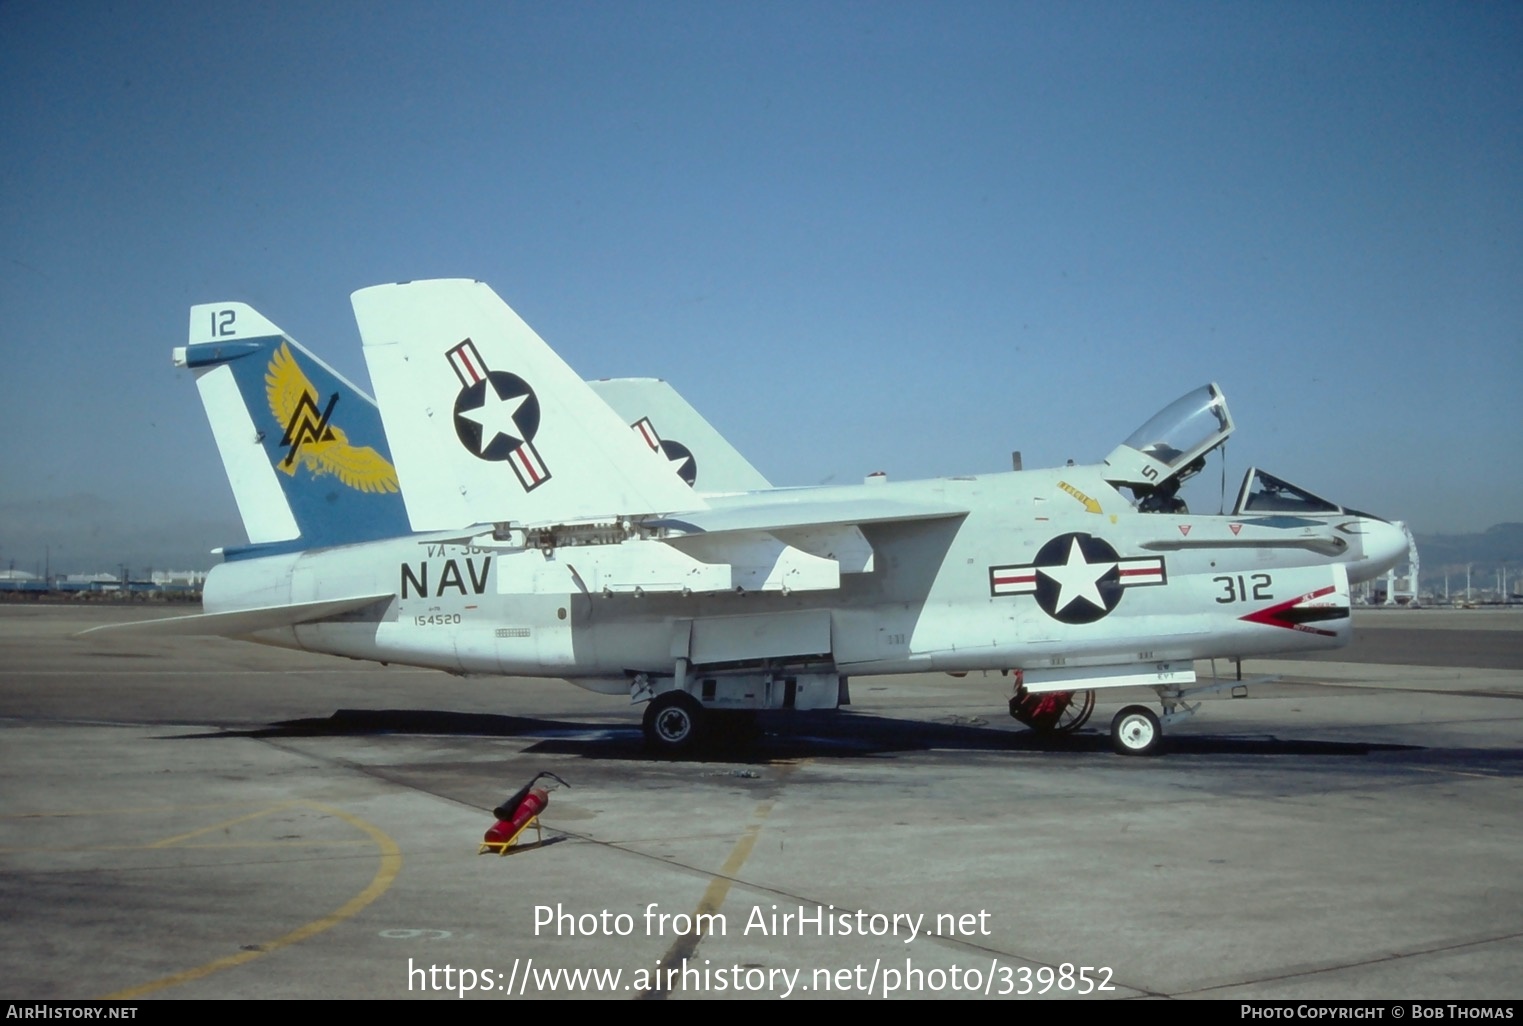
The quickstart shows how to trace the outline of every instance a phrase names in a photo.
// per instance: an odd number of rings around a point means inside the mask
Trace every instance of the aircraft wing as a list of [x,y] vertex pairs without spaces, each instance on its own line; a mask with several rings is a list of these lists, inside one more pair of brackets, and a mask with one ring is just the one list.
[[646,526],[663,528],[677,535],[714,535],[745,531],[775,531],[954,518],[967,515],[968,507],[951,504],[917,504],[891,500],[853,499],[820,501],[776,502],[714,507],[706,510],[648,521]]
[[133,637],[212,636],[234,637],[256,633],[260,631],[309,623],[341,615],[378,603],[392,601],[396,595],[388,593],[384,595],[370,595],[216,613],[191,615],[128,623],[103,625],[80,632],[79,636],[128,635]]
[[[733,584],[746,590],[832,590],[840,587],[840,575],[873,571],[876,552],[861,527],[893,523],[921,523],[960,518],[969,512],[965,507],[871,499],[837,499],[825,501],[769,501],[719,508],[646,522],[645,526],[663,529],[661,540],[670,548],[703,563],[729,565]],[[787,491],[748,495],[751,500],[786,499]]]
[[[526,542],[508,541],[512,548],[522,544],[558,552],[576,589],[591,593],[689,593],[830,591],[840,588],[842,575],[873,571],[876,551],[861,527],[888,524],[928,524],[963,518],[969,510],[958,505],[871,499],[804,499],[790,502],[788,491],[747,494],[744,504],[640,521],[641,537],[620,545],[575,545],[578,525],[525,529]],[[478,537],[469,543],[490,549],[497,542]]]

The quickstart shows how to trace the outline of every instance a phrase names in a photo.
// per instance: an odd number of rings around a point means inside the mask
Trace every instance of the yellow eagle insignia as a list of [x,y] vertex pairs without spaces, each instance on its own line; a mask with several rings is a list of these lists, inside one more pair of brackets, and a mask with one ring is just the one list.
[[372,448],[349,445],[344,431],[328,422],[339,398],[337,392],[320,408],[314,388],[291,354],[286,343],[282,342],[270,361],[265,378],[269,405],[274,418],[285,429],[280,443],[287,448],[286,456],[275,465],[289,475],[294,475],[299,464],[315,476],[333,474],[346,486],[366,493],[394,493],[400,489],[394,466]]

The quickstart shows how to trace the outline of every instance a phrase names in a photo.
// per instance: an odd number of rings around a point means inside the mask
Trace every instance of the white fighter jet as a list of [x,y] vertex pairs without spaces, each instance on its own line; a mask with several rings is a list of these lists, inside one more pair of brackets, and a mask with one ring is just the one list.
[[[1179,486],[1234,429],[1224,396],[1213,383],[1170,404],[1098,464],[921,481],[775,490],[704,421],[686,455],[663,444],[659,421],[684,431],[681,397],[648,383],[587,385],[485,284],[447,279],[373,287],[352,297],[380,409],[250,308],[234,302],[193,307],[190,342],[175,359],[194,371],[251,539],[209,574],[202,615],[114,628],[154,633],[222,634],[319,652],[475,674],[557,676],[592,690],[647,702],[643,729],[653,748],[672,753],[694,747],[718,718],[781,708],[830,709],[847,700],[849,677],[931,671],[1003,670],[1015,679],[1010,712],[1038,730],[1076,729],[1090,715],[1096,689],[1147,684],[1160,696],[1163,719],[1142,704],[1123,708],[1110,727],[1117,752],[1146,755],[1158,747],[1162,724],[1194,711],[1195,661],[1333,648],[1350,638],[1348,582],[1374,578],[1407,552],[1401,526],[1330,503],[1268,474],[1250,469],[1230,514],[1191,514],[1178,497]],[[723,469],[707,490],[702,469],[707,451]]]

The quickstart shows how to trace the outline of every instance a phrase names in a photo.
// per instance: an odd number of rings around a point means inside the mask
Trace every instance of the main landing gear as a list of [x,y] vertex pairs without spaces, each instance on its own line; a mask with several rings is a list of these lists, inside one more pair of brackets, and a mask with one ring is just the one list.
[[648,703],[643,716],[642,727],[646,742],[652,750],[669,755],[683,754],[692,750],[702,738],[705,712],[699,700],[684,691],[666,691],[657,696]]
[[846,677],[831,667],[820,665],[799,668],[766,666],[718,671],[705,667],[694,668],[684,659],[678,659],[671,677],[636,672],[629,680],[631,703],[647,702],[641,726],[647,746],[654,753],[670,757],[687,755],[701,748],[726,750],[755,741],[760,735],[758,715],[771,711],[832,710],[849,699]]
[[1049,692],[1034,694],[1027,691],[1023,683],[1017,678],[1016,690],[1009,702],[1010,715],[1036,732],[1044,734],[1066,734],[1078,731],[1089,719],[1095,706],[1095,692],[1091,690],[1076,692]]

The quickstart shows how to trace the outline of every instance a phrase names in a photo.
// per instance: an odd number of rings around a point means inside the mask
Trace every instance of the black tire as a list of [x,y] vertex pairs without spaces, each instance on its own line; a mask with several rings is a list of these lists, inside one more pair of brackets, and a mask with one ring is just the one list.
[[1149,708],[1139,705],[1124,707],[1113,719],[1111,726],[1111,738],[1114,751],[1121,755],[1144,756],[1155,754],[1162,740],[1162,729],[1157,716]]
[[703,731],[704,711],[700,701],[683,691],[668,691],[659,695],[648,704],[643,717],[642,727],[648,747],[661,754],[676,755],[691,751],[698,744]]

